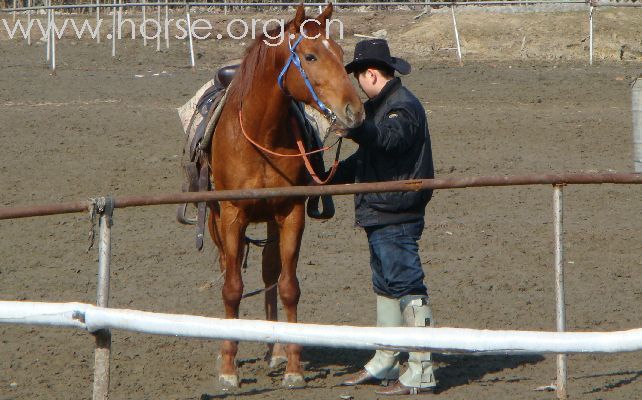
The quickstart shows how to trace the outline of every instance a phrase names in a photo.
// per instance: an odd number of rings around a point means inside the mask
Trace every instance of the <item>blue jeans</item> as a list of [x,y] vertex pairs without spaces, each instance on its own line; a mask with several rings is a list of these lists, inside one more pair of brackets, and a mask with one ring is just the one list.
[[416,221],[389,225],[365,227],[370,249],[373,288],[376,294],[392,298],[400,298],[406,295],[427,295],[427,289],[423,282],[425,276],[422,267],[418,252],[418,241],[421,237],[425,222],[421,219]]

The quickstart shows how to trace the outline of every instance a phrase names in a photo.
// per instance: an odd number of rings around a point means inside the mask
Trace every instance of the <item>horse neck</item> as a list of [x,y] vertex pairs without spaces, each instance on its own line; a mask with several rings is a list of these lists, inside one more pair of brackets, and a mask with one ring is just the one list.
[[290,99],[279,87],[277,81],[278,71],[276,67],[265,68],[254,76],[252,87],[243,100],[242,109],[244,128],[250,137],[263,145],[270,146],[294,146],[295,142],[288,137],[291,136],[283,133],[287,131],[289,114],[288,110]]

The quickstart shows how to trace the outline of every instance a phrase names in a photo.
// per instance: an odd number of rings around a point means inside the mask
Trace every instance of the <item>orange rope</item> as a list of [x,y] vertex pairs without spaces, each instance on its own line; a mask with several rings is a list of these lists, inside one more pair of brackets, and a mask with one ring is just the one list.
[[301,139],[297,138],[296,142],[300,152],[299,154],[284,154],[275,152],[262,146],[252,139],[249,136],[245,130],[243,124],[242,111],[239,109],[239,120],[242,133],[249,142],[262,151],[273,156],[284,157],[302,157],[306,168],[313,179],[318,184],[323,185],[329,182],[335,175],[339,163],[338,156],[335,159],[329,174],[325,180],[320,179],[314,170],[307,156],[328,150],[335,145],[324,147],[320,149],[308,152],[305,152],[305,148]]
[[[264,147],[249,137],[247,133],[244,128],[243,123],[242,112],[243,111],[239,110],[239,120],[242,132],[247,140],[256,147],[268,154],[280,157],[303,157],[328,150],[333,146],[327,146],[313,151],[294,154],[290,154],[278,153]],[[297,143],[301,140],[297,139]]]

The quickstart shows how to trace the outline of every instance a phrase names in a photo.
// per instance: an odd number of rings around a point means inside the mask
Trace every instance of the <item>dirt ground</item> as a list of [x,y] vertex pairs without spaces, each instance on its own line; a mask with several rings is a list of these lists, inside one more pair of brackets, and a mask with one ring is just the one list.
[[[115,60],[109,56],[110,45],[61,40],[58,49],[61,64],[55,78],[43,67],[44,46],[0,40],[0,205],[11,206],[78,200],[110,193],[116,196],[173,192],[180,187],[181,128],[175,110],[227,59],[240,56],[243,47],[212,41],[197,42],[199,68],[193,74],[187,66],[186,45],[176,44],[160,53],[137,42],[121,43]],[[588,68],[585,53],[575,49],[561,51],[564,57],[468,54],[465,67],[457,67],[452,52],[418,49],[422,39],[395,21],[410,19],[408,15],[379,15],[374,22],[353,17],[350,36],[343,43],[349,58],[355,39],[351,34],[388,28],[391,41],[413,65],[415,71],[402,81],[422,99],[428,114],[438,177],[455,177],[553,172],[629,172],[633,169],[629,82],[641,73],[642,63],[609,56]],[[549,330],[555,329],[553,260],[552,189],[547,186],[530,187],[440,190],[429,205],[420,248],[438,326],[489,329]],[[337,388],[345,374],[356,371],[367,359],[370,352],[316,348],[304,349],[308,389],[291,391],[280,388],[282,370],[270,371],[262,360],[265,345],[243,342],[239,353],[242,387],[237,394],[222,394],[216,384],[215,358],[217,342],[159,337],[116,331],[113,335],[111,399],[212,399],[216,398],[279,399],[335,399],[348,394],[358,400],[375,399],[374,387]],[[597,185],[565,187],[565,244],[568,330],[576,331],[615,331],[642,327],[642,186]],[[174,206],[117,210],[115,216],[110,307],[219,317],[223,315],[215,252],[210,242],[203,253],[193,251],[194,230],[174,223]],[[86,252],[90,227],[87,216],[78,214],[0,222],[0,299],[58,302],[95,302],[97,250]],[[365,234],[354,226],[352,198],[336,196],[337,216],[329,222],[308,221],[298,271],[302,289],[300,322],[331,324],[373,325],[375,317]],[[91,397],[93,340],[85,331],[4,325],[0,327],[0,399],[75,399]],[[555,356],[469,356],[437,354],[438,399],[554,399],[554,394],[532,390],[555,380]],[[639,353],[611,355],[573,355],[569,357],[569,392],[574,399],[640,399],[642,391],[642,358]],[[253,248],[244,277],[247,289],[260,288],[259,251]],[[243,301],[242,318],[263,318],[261,296]],[[252,228],[251,235],[261,238],[264,228]],[[355,147],[347,145],[346,157]]]

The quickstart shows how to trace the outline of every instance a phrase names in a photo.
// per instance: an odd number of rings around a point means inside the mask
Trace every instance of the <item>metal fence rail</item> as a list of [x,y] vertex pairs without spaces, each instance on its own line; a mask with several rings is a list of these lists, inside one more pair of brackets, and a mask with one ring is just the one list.
[[[487,187],[533,185],[599,184],[642,184],[642,175],[633,173],[579,174],[537,174],[517,176],[489,176],[462,178],[450,178],[400,181],[319,186],[297,186],[276,188],[246,189],[204,192],[174,193],[143,196],[126,196],[113,198],[115,208],[120,208],[155,205],[191,203],[206,201],[217,201],[251,199],[264,199],[277,197],[294,196],[347,195],[351,194],[402,191],[416,191],[424,189],[450,189],[476,187]],[[94,205],[91,200],[41,205],[0,208],[0,220],[69,213],[86,212]]]

